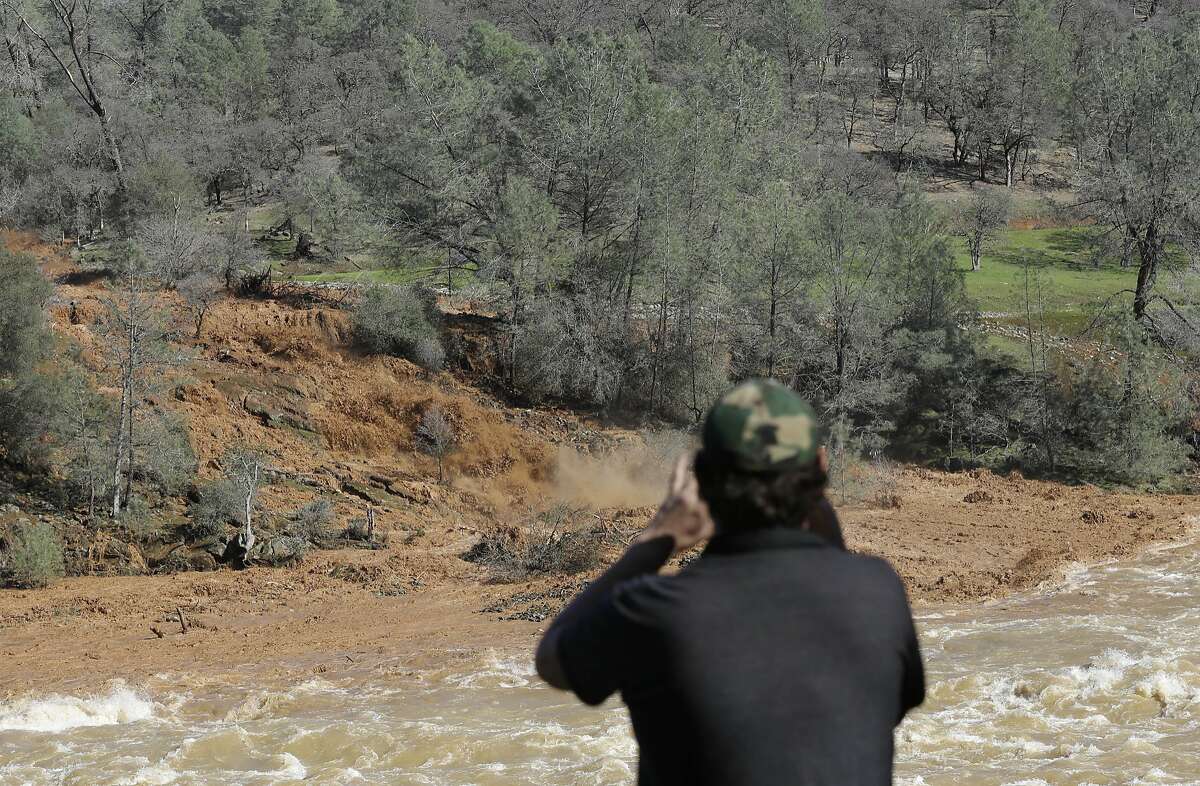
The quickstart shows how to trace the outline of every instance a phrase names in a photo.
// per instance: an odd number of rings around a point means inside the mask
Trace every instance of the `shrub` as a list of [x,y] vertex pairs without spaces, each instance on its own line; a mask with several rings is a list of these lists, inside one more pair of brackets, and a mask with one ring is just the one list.
[[444,466],[445,458],[457,448],[457,437],[455,428],[443,409],[435,403],[425,411],[415,433],[416,443],[419,450],[435,458],[438,468],[438,482],[445,482]]
[[356,518],[349,521],[345,529],[340,533],[339,537],[350,544],[361,548],[376,549],[384,548],[388,539],[386,534],[377,530],[374,523],[373,516],[369,513],[368,517]]
[[621,387],[623,368],[634,350],[626,339],[627,333],[619,315],[594,293],[582,288],[572,296],[558,295],[543,298],[532,305],[514,337],[516,366],[512,371],[516,388],[534,400],[562,399],[591,406],[604,406],[613,402]]
[[258,564],[276,567],[296,564],[301,561],[308,552],[309,543],[300,538],[286,535],[272,537],[256,546],[246,560],[247,564]]
[[52,342],[45,323],[44,305],[53,291],[49,283],[40,273],[34,260],[28,256],[13,254],[0,245],[0,280],[4,280],[4,287],[0,289],[0,378],[15,377],[29,370],[44,356]]
[[882,457],[874,434],[855,433],[844,421],[838,420],[831,425],[829,441],[827,447],[830,462],[829,491],[841,504],[856,503],[865,503],[882,508],[898,508],[901,503],[898,491],[899,483],[899,471],[895,465]]
[[433,337],[426,337],[417,340],[413,346],[412,359],[416,364],[429,371],[439,371],[444,367],[446,359],[446,352],[440,341]]
[[121,512],[118,522],[120,529],[130,538],[139,543],[147,543],[160,533],[161,521],[155,517],[148,502],[142,496],[132,495],[126,501],[126,506]]
[[1132,486],[1151,486],[1165,482],[1183,473],[1190,464],[1188,445],[1178,438],[1179,427],[1186,417],[1180,381],[1169,368],[1142,347],[1127,347],[1115,369],[1095,360],[1074,378],[1067,405],[1066,419],[1072,424],[1073,443],[1065,453],[1065,462],[1071,462],[1075,475]]
[[62,548],[54,530],[49,524],[41,522],[33,523],[25,522],[16,526],[3,553],[4,573],[10,586],[25,588],[47,587],[52,579],[64,575],[64,564]]
[[136,469],[139,476],[167,494],[177,494],[185,490],[195,475],[197,464],[184,419],[173,413],[161,413],[145,423],[139,440],[144,441],[148,448],[140,450]]
[[334,535],[331,525],[334,517],[331,503],[326,498],[318,498],[307,504],[298,508],[289,514],[287,531],[292,535],[314,545],[321,545],[332,539]]
[[520,580],[532,574],[575,574],[591,569],[599,563],[602,533],[592,528],[573,525],[573,520],[582,512],[560,505],[535,517],[529,526],[505,528],[486,534],[462,556],[464,560],[489,567],[500,580]]
[[432,370],[444,363],[444,353],[430,316],[432,303],[419,289],[382,286],[376,286],[367,290],[354,311],[352,322],[355,338],[364,349],[377,354],[389,354],[401,356]]
[[199,541],[219,538],[224,534],[227,526],[239,523],[243,508],[243,498],[234,483],[228,480],[219,480],[207,484],[199,488],[197,500],[191,506],[189,519],[182,526],[182,535],[191,540]]

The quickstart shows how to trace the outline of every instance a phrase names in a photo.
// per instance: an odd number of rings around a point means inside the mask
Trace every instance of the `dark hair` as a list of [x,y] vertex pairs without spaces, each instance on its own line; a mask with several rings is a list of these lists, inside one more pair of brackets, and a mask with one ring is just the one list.
[[695,469],[700,493],[719,529],[726,532],[773,527],[800,527],[815,504],[819,502],[827,485],[828,477],[816,464],[775,473],[751,473],[740,470],[724,458],[703,450],[696,456]]

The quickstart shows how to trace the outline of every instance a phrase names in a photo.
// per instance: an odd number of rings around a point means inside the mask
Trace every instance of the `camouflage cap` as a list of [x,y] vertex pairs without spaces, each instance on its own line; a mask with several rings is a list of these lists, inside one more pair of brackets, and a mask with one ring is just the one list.
[[704,450],[725,457],[741,470],[749,472],[775,472],[801,468],[814,462],[819,448],[817,417],[811,406],[792,390],[775,381],[758,379],[742,383],[723,395],[710,410],[705,423],[703,437]]

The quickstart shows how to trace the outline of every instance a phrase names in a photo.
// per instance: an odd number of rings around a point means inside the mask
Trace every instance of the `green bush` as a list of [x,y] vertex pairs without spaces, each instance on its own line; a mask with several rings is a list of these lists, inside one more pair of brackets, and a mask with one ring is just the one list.
[[227,526],[238,524],[243,513],[243,497],[233,482],[226,480],[218,480],[199,487],[196,501],[191,506],[188,519],[182,527],[182,535],[192,541],[202,541],[220,538],[225,533]]
[[28,372],[46,355],[53,342],[45,323],[44,306],[54,290],[40,272],[32,257],[11,253],[0,244],[0,280],[5,284],[0,290],[0,380],[9,377],[19,377]]
[[186,424],[183,418],[174,413],[164,412],[158,413],[143,425],[139,441],[143,441],[148,447],[139,451],[136,473],[143,479],[153,484],[164,493],[177,494],[186,489],[195,475],[197,463],[190,441]]
[[1128,341],[1116,361],[1095,360],[1074,375],[1065,406],[1065,421],[1071,424],[1072,443],[1064,453],[1064,462],[1070,464],[1076,476],[1137,487],[1156,486],[1182,475],[1190,465],[1188,446],[1178,435],[1188,415],[1185,408],[1186,397],[1180,376],[1150,348],[1135,341]]
[[415,287],[406,288],[383,286],[374,286],[366,291],[354,311],[352,322],[355,338],[364,349],[374,354],[391,354],[406,358],[431,370],[439,369],[444,359],[444,352],[430,316],[432,303],[424,293]]
[[0,554],[4,559],[0,563],[7,584],[14,587],[27,588],[47,587],[51,580],[64,575],[64,564],[62,548],[54,529],[47,523],[19,523],[8,540],[7,547]]
[[145,498],[135,494],[128,498],[118,520],[119,527],[123,533],[135,542],[144,544],[155,540],[162,532],[163,521],[153,513],[150,505]]

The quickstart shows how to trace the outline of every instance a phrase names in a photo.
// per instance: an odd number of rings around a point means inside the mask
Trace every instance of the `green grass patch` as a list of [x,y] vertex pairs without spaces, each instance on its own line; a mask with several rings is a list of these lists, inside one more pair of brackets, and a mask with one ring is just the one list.
[[1102,259],[1096,264],[1091,234],[1097,230],[1089,225],[1064,228],[1025,229],[1006,230],[982,257],[980,271],[972,271],[965,243],[956,241],[956,263],[965,273],[967,292],[980,311],[986,314],[1003,314],[1000,320],[1023,325],[1026,308],[1026,268],[1031,276],[1031,292],[1034,302],[1044,299],[1047,322],[1053,332],[1064,335],[1074,334],[1086,328],[1096,310],[1104,301],[1123,289],[1132,289],[1136,283],[1137,268],[1121,268],[1116,260]]
[[296,239],[261,239],[257,241],[258,247],[264,251],[267,259],[271,261],[286,260],[290,260],[294,253],[296,245]]
[[1031,370],[1031,366],[1027,341],[1008,336],[993,334],[985,334],[983,338],[984,344],[988,349],[1007,358],[1009,362],[1026,371]]

